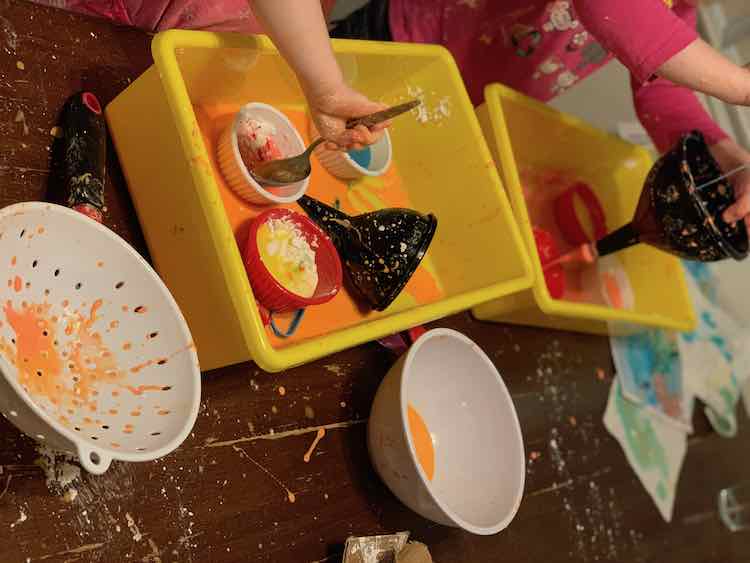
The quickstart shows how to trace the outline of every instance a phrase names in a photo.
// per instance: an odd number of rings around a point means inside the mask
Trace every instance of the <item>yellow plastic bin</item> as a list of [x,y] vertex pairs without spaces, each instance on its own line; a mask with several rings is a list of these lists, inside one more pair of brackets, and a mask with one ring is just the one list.
[[477,115],[499,169],[533,264],[535,282],[531,289],[482,304],[472,310],[477,319],[600,334],[626,334],[645,326],[687,331],[693,329],[696,321],[680,260],[646,245],[639,245],[618,254],[632,285],[635,301],[634,309],[618,310],[607,306],[553,299],[548,292],[536,247],[522,183],[522,176],[529,171],[553,171],[588,183],[603,205],[610,229],[624,225],[632,218],[644,180],[653,162],[648,151],[590,126],[578,119],[558,111],[500,84],[491,84],[485,90],[485,103],[477,108]]
[[304,98],[293,74],[266,37],[169,30],[154,37],[152,48],[155,64],[105,108],[108,123],[152,257],[158,270],[182,308],[194,335],[203,370],[211,369],[251,359],[267,371],[280,371],[531,287],[531,265],[505,193],[456,66],[450,54],[440,47],[348,41],[334,42],[334,49],[349,83],[375,99],[394,102],[418,95],[425,99],[424,113],[399,118],[392,128],[394,160],[414,208],[437,215],[440,224],[427,256],[442,286],[443,298],[427,304],[393,308],[348,328],[280,348],[272,347],[256,306],[239,251],[209,161],[209,150],[200,133],[193,104],[264,102],[280,107],[304,108]]

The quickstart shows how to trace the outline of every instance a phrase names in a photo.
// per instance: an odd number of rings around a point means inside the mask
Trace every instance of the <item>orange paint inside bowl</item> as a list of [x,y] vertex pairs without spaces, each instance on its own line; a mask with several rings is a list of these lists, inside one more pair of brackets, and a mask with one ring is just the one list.
[[[277,338],[269,328],[266,335],[273,348],[281,348],[390,315],[399,310],[407,310],[419,305],[437,302],[445,296],[442,286],[431,265],[428,254],[412,276],[396,303],[383,313],[363,309],[360,300],[346,291],[341,291],[328,303],[307,309],[303,320],[295,334],[285,339]],[[308,193],[327,204],[337,206],[345,213],[355,215],[387,207],[413,208],[395,162],[383,176],[351,182],[337,179],[326,171],[316,158],[311,158],[312,171]],[[219,168],[215,150],[219,136],[240,109],[240,104],[194,105],[198,125],[211,160],[205,164],[212,172],[230,224],[240,249],[244,249],[252,219],[268,208],[250,204],[235,194],[224,180]],[[289,118],[306,143],[310,140],[308,132],[308,117],[304,111],[284,107],[279,109]],[[277,322],[284,327],[291,318],[293,313],[277,315]],[[281,206],[299,213],[305,212],[295,203]]]
[[431,435],[424,420],[417,410],[412,405],[408,405],[407,415],[409,432],[414,445],[418,461],[429,481],[433,480],[435,469],[435,453]]

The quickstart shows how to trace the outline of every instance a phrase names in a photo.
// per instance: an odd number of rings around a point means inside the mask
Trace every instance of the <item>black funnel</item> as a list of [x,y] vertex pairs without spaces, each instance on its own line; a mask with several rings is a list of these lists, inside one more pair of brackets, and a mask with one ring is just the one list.
[[389,208],[352,217],[309,196],[302,196],[297,202],[311,218],[329,235],[335,246],[354,286],[376,311],[383,311],[393,302],[405,286],[426,253],[437,227],[437,218],[431,214],[425,215],[409,209]]
[[724,211],[735,202],[734,188],[728,179],[720,180],[722,172],[710,152],[702,134],[696,130],[684,136],[672,150],[662,156],[652,168],[645,182],[633,221],[596,242],[598,255],[603,256],[642,242],[656,247],[685,259],[706,262],[728,258],[743,259],[748,255],[748,235],[743,221],[730,224],[725,222],[722,217]]

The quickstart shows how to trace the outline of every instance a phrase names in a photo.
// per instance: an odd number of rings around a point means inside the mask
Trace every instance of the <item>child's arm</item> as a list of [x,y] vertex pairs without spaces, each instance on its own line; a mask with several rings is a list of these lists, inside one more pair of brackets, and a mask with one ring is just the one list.
[[361,116],[381,110],[385,106],[374,102],[352,89],[346,84],[332,51],[326,25],[319,0],[249,0],[256,16],[283,56],[296,74],[304,92],[317,127],[322,136],[344,148],[359,148],[363,145],[375,142],[379,136],[378,132],[384,126],[376,127],[371,131],[362,125],[353,130],[346,130],[344,125],[347,118]]
[[[725,172],[750,161],[750,154],[729,138],[710,117],[690,89],[701,91],[731,103],[750,105],[750,71],[734,64],[699,39],[695,30],[696,10],[682,2],[671,12],[661,0],[634,0],[624,3],[619,0],[575,0],[579,16],[587,29],[632,72],[635,105],[640,119],[661,151],[668,150],[683,133],[697,128],[703,132],[714,156]],[[750,172],[745,171],[732,178],[739,201],[725,213],[725,220],[745,219],[750,233]],[[655,74],[661,77],[651,81]]]

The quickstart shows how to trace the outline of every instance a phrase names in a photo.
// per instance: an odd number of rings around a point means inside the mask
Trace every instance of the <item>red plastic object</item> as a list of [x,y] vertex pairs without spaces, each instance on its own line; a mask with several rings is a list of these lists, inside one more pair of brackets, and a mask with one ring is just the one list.
[[560,252],[556,242],[551,234],[547,231],[538,227],[534,227],[533,232],[539,256],[544,272],[545,281],[549,292],[553,299],[561,299],[565,292],[565,277],[563,268],[561,264],[556,264],[544,269],[545,265],[559,258]]
[[[261,306],[274,313],[288,312],[314,305],[319,305],[331,300],[340,290],[342,283],[342,267],[337,251],[327,235],[305,216],[284,208],[276,208],[265,212],[255,218],[251,224],[245,250],[245,265],[255,297]],[[272,219],[288,219],[294,222],[300,229],[307,241],[314,248],[316,255],[315,259],[318,273],[318,284],[313,297],[306,298],[288,291],[276,280],[262,262],[257,242],[258,230],[265,222]]]
[[[554,203],[555,220],[567,243],[574,246],[596,241],[607,235],[606,219],[603,207],[595,194],[587,184],[580,182],[575,184],[559,196]],[[594,232],[594,239],[593,241],[585,231],[576,211],[575,202],[577,197],[587,209]]]

